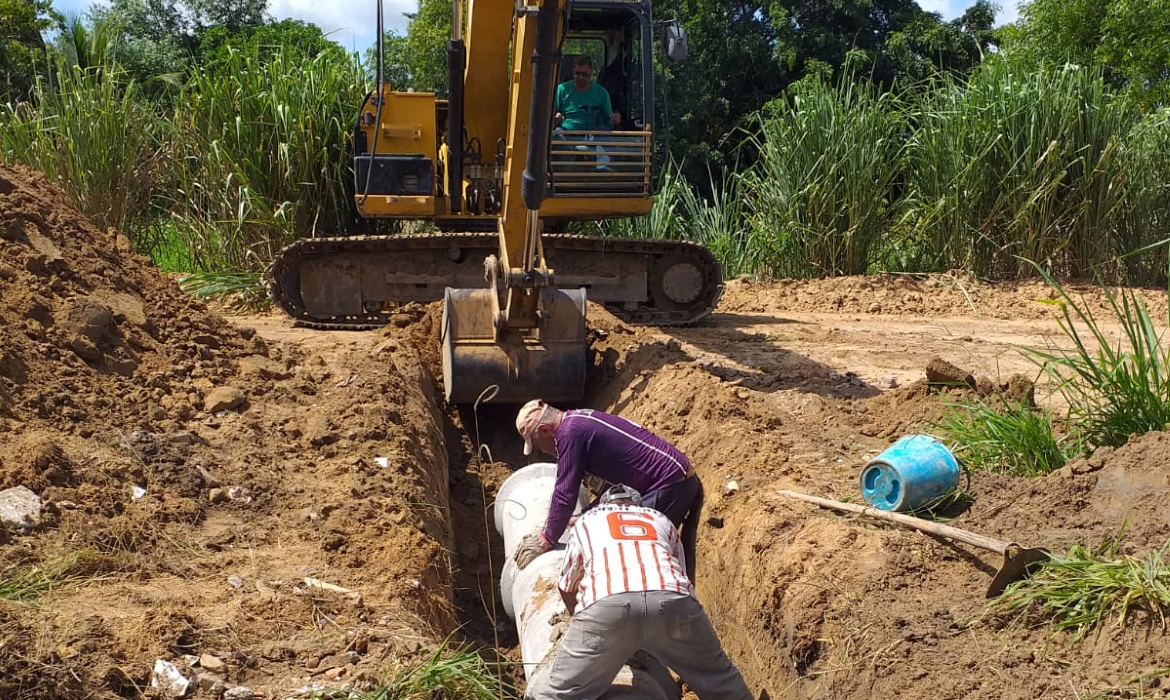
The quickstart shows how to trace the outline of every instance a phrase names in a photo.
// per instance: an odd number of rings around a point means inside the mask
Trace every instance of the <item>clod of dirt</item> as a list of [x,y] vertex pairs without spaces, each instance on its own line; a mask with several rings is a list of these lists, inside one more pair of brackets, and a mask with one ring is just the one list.
[[931,385],[955,385],[964,384],[976,389],[976,381],[972,374],[939,357],[935,357],[927,364],[925,371],[927,383]]

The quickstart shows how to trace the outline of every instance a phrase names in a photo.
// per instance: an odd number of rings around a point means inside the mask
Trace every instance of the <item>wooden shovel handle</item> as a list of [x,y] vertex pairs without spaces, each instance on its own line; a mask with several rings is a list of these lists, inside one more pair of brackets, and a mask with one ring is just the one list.
[[1002,554],[1009,544],[965,530],[902,514],[849,503],[832,500],[789,490],[779,490],[781,495],[813,503],[828,509],[859,514],[868,517],[891,522],[925,532],[942,536]]

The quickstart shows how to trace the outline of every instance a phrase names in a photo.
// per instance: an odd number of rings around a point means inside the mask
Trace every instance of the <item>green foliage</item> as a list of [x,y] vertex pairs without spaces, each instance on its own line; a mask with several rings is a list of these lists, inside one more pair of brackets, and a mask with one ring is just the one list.
[[904,128],[903,109],[897,98],[866,83],[844,82],[836,88],[819,79],[803,84],[786,99],[776,100],[757,119],[747,142],[758,155],[757,163],[744,174],[743,191],[748,194],[749,225],[754,249],[759,251],[753,271],[772,276],[810,276],[864,273],[879,242],[891,226],[897,213],[894,204],[893,187],[902,163],[899,135]]
[[1033,0],[1022,6],[1022,19],[1006,32],[1005,48],[1041,66],[1069,63],[1099,67],[1113,86],[1122,88],[1144,106],[1165,105],[1170,96],[1170,46],[1165,37],[1170,24],[1170,3],[1145,0]]
[[991,59],[964,83],[944,81],[930,92],[914,120],[918,125],[908,144],[907,196],[915,206],[918,232],[935,269],[949,263],[985,277],[1001,278],[1032,273],[1025,260],[1037,260],[1060,275],[1087,275],[1095,265],[1128,251],[1134,237],[1122,215],[1129,189],[1125,164],[1118,150],[1134,124],[1133,114],[1115,100],[1098,74],[1089,69],[1026,70],[1018,63]]
[[39,74],[47,67],[46,46],[41,32],[64,25],[62,16],[52,9],[51,0],[0,0],[0,102],[11,102],[28,98]]
[[209,272],[185,276],[179,279],[178,283],[181,289],[198,297],[222,302],[231,311],[242,313],[250,313],[265,309],[271,306],[263,276],[258,272]]
[[1009,586],[1003,594],[990,602],[994,609],[1028,619],[1050,620],[1057,631],[1071,631],[1070,642],[1077,642],[1115,618],[1118,627],[1124,626],[1138,611],[1150,614],[1164,626],[1170,607],[1170,568],[1164,561],[1170,542],[1142,559],[1118,555],[1118,548],[1125,526],[1118,535],[1108,538],[1092,552],[1076,544],[1064,556],[1054,556],[1028,577]]
[[82,564],[86,558],[87,554],[75,554],[70,556],[41,563],[14,563],[0,568],[0,600],[28,603],[34,602],[54,591],[81,585],[88,579],[80,573],[86,568]]
[[[395,90],[413,89],[417,92],[432,92],[444,97],[448,94],[449,86],[447,55],[447,44],[451,35],[453,14],[452,0],[419,0],[418,12],[405,14],[410,20],[405,37],[391,31],[384,36],[384,77]],[[366,51],[366,64],[376,69],[377,64],[376,47],[372,47]]]
[[945,415],[936,425],[958,449],[964,464],[973,470],[1022,476],[1042,475],[1061,468],[1067,460],[1080,452],[1080,446],[1075,439],[1058,440],[1054,435],[1049,413],[1021,402],[1002,399],[994,407],[982,401],[948,405]]
[[199,270],[260,269],[275,256],[276,251],[296,238],[344,231],[352,207],[347,187],[351,181],[348,142],[356,100],[364,91],[361,68],[352,61],[338,61],[331,51],[303,61],[293,52],[280,51],[262,60],[233,50],[214,73],[195,75],[187,85],[175,115],[174,131],[178,138],[169,209],[178,219]]
[[1025,352],[1048,373],[1054,385],[1069,405],[1070,427],[1080,433],[1091,447],[1123,445],[1131,436],[1164,429],[1170,424],[1170,349],[1162,344],[1163,331],[1156,325],[1139,293],[1129,288],[1118,291],[1102,286],[1114,320],[1120,325],[1123,337],[1115,342],[1111,332],[1098,321],[1086,304],[1075,301],[1057,281],[1042,271],[1045,278],[1058,294],[1055,304],[1059,307],[1061,328],[1072,347],[1047,350],[1030,349]]
[[123,227],[127,222],[143,216],[149,211],[152,189],[157,177],[160,146],[167,132],[133,82],[124,85],[115,77],[116,67],[87,69],[71,68],[59,61],[53,84],[39,80],[35,94],[36,106],[0,106],[0,152],[5,162],[18,161],[41,170],[64,188],[81,211],[101,226]]
[[445,641],[432,655],[417,665],[404,669],[376,690],[352,696],[358,700],[432,700],[436,698],[445,698],[449,700],[506,700],[517,697],[516,690],[492,673],[492,666],[468,646],[451,649]]
[[330,60],[346,61],[346,52],[336,43],[330,40],[319,27],[299,20],[286,19],[282,21],[234,30],[225,25],[212,26],[202,33],[199,51],[206,70],[215,70],[221,65],[232,66],[230,52],[237,51],[263,60],[283,51],[286,60],[307,60],[323,54],[331,54]]

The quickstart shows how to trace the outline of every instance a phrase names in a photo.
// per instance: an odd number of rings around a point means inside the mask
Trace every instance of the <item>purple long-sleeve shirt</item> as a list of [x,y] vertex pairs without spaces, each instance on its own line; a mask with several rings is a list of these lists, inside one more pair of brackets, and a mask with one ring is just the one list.
[[688,458],[670,443],[632,421],[596,410],[567,410],[555,435],[557,455],[557,476],[549,512],[542,532],[549,542],[555,542],[561,537],[573,512],[581,484],[586,473],[592,474],[608,482],[626,484],[643,495],[683,479],[691,467]]

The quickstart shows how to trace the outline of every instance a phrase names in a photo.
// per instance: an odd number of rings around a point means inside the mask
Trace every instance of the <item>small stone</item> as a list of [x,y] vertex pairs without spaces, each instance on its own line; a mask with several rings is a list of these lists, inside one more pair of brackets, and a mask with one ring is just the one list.
[[33,529],[40,523],[42,510],[42,502],[40,497],[25,486],[18,486],[0,491],[0,527],[23,531],[29,531]]
[[258,580],[254,582],[256,590],[262,601],[271,602],[275,601],[277,598],[277,593],[270,585]]
[[894,389],[898,387],[899,383],[896,377],[892,375],[881,378],[879,381],[879,387],[886,389]]
[[213,673],[207,672],[206,670],[196,674],[196,684],[199,689],[205,691],[213,697],[218,696],[222,691],[225,685],[225,678]]
[[83,336],[77,335],[70,342],[70,349],[80,358],[90,364],[96,364],[100,362],[102,358],[102,351],[89,339]]
[[208,470],[201,465],[196,465],[196,469],[200,474],[206,486],[213,488],[221,486],[220,480],[209,472]]
[[229,498],[226,492],[221,488],[211,488],[208,493],[210,503],[217,504],[227,502]]
[[256,376],[262,379],[279,381],[291,378],[292,374],[281,364],[261,355],[253,355],[240,359],[239,364],[239,372],[241,376]]
[[244,584],[243,578],[233,575],[228,577],[228,582],[233,588],[238,589],[242,588]]
[[170,435],[167,439],[171,444],[183,446],[189,446],[194,444],[197,440],[196,436],[190,432],[185,431]]
[[223,700],[249,700],[256,695],[252,689],[245,686],[236,686],[226,690],[222,695]]
[[225,670],[226,665],[222,660],[215,656],[208,654],[204,654],[199,657],[199,665],[204,669],[213,673],[221,673]]
[[732,496],[736,494],[740,489],[738,482],[734,480],[730,480],[725,484],[724,491],[724,496]]
[[334,681],[344,676],[347,670],[346,667],[335,667],[325,671],[323,675],[328,680]]
[[973,388],[976,384],[974,376],[970,373],[938,357],[934,357],[927,365],[925,371],[927,382],[932,385],[956,385],[965,384]]
[[245,401],[245,396],[242,391],[234,387],[217,387],[209,392],[204,400],[204,410],[213,414],[223,411],[235,410],[243,405]]

